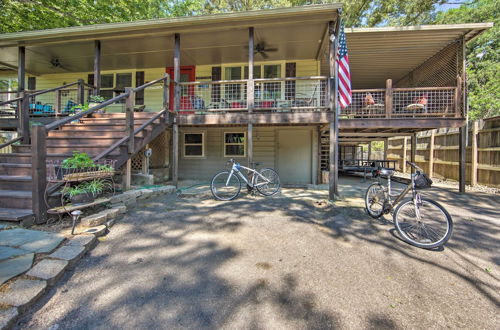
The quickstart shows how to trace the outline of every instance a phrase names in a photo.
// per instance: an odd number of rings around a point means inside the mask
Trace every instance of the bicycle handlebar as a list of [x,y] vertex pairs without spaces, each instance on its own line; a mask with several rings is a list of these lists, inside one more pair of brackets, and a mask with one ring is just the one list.
[[419,166],[414,163],[413,162],[407,161],[407,165],[408,164],[412,167],[418,171],[422,171],[423,172],[422,168],[419,167]]

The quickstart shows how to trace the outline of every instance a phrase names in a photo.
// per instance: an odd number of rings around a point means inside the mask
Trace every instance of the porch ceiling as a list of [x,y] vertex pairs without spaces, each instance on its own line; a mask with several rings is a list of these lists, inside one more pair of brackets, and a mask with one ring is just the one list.
[[[93,69],[94,40],[101,40],[102,55],[101,64],[102,70],[112,70],[136,68],[152,68],[173,66],[173,57],[174,33],[181,34],[181,65],[192,65],[215,64],[248,61],[248,27],[253,26],[255,30],[255,43],[265,42],[267,47],[279,49],[275,52],[269,52],[269,61],[288,59],[295,60],[316,58],[329,21],[335,20],[338,4],[314,6],[195,17],[111,24],[0,35],[0,51],[2,55],[2,62],[11,66],[17,66],[17,46],[22,44],[26,45],[26,68],[28,73],[38,74],[73,72],[87,72]],[[55,58],[61,63],[61,67],[54,67],[50,62]],[[263,60],[262,55],[256,55],[255,61]]]
[[[477,24],[439,25],[374,28],[354,28],[346,30],[353,87],[357,89],[374,88],[384,88],[386,79],[392,79],[394,83],[448,45],[463,37],[467,41],[492,26],[492,23],[479,23]],[[322,70],[326,72],[325,63],[323,63]]]

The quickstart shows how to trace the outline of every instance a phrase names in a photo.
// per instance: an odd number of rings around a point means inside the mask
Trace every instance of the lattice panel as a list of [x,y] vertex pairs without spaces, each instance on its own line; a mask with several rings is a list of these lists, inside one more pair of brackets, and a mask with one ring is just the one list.
[[144,154],[145,149],[143,147],[138,153],[133,156],[131,161],[132,163],[132,170],[135,171],[142,171],[143,166],[143,162]]
[[462,75],[462,44],[460,40],[458,40],[446,47],[412,71],[407,75],[396,83],[394,87],[447,87],[456,86],[457,75]]
[[167,166],[169,161],[169,147],[170,133],[167,131],[165,131],[156,138],[151,142],[150,142],[149,146],[152,150],[152,156],[150,160],[150,168],[163,168]]

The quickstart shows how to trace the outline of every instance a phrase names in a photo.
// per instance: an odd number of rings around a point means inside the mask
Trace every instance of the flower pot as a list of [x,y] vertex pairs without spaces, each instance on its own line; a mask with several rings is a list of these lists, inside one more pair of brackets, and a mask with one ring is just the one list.
[[84,204],[91,203],[95,200],[94,196],[90,193],[82,193],[70,197],[70,200],[73,205]]

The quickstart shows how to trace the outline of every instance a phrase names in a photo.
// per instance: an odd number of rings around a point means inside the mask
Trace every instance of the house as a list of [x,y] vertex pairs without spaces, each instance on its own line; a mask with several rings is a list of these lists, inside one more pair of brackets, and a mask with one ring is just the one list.
[[[12,205],[25,210],[23,214],[43,214],[44,210],[41,194],[46,183],[42,168],[46,159],[61,157],[75,149],[87,151],[97,157],[114,157],[128,170],[144,167],[142,153],[145,147],[154,149],[151,166],[156,173],[168,172],[171,180],[209,180],[231,157],[242,163],[257,161],[263,166],[276,168],[284,184],[318,183],[322,169],[330,171],[330,196],[334,197],[337,179],[339,147],[440,127],[461,127],[465,124],[464,59],[466,43],[492,25],[488,23],[469,24],[346,29],[352,77],[353,103],[341,110],[336,103],[336,69],[333,57],[337,46],[341,14],[341,4],[329,4],[192,17],[184,17],[23,32],[0,35],[0,64],[6,77],[17,73],[20,87],[9,96],[11,103],[0,102],[3,108],[0,126],[4,129],[18,129],[20,145],[8,143],[1,146],[13,148],[13,153],[0,155],[0,166],[5,182],[0,191],[0,208],[13,215]],[[75,125],[65,116],[74,104],[87,102],[92,94],[105,97],[107,114],[94,115]],[[6,187],[13,184],[11,173],[21,173],[30,183],[22,186],[23,194],[14,194]],[[14,163],[23,157],[26,166],[12,170]],[[29,121],[45,124],[29,131]],[[11,203],[16,198],[29,199],[29,203]],[[466,170],[464,159],[460,169]]]

